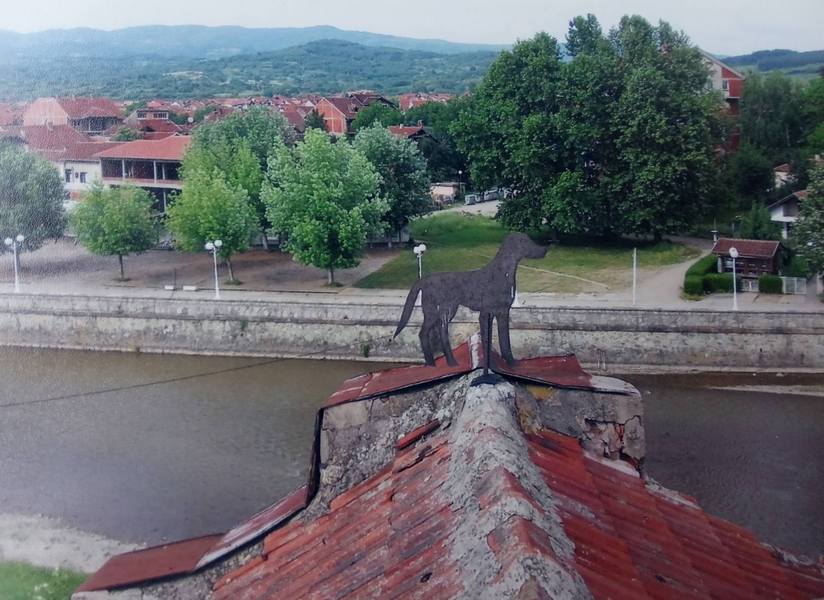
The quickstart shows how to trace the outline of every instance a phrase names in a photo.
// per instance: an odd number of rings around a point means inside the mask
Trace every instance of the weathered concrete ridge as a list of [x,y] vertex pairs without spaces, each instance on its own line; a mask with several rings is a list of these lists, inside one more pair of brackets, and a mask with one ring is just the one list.
[[[308,301],[304,302],[229,301],[93,296],[0,294],[0,345],[103,350],[262,356],[413,361],[421,354],[414,325],[421,323],[420,310],[416,308],[409,323],[413,324],[392,342],[391,337],[402,307],[396,300],[362,302]],[[583,362],[607,371],[617,365],[626,366],[762,369],[785,369],[800,368],[824,370],[824,321],[820,313],[730,312],[717,311],[536,307],[521,307],[512,309],[512,342],[521,357],[575,352]],[[461,309],[453,320],[452,339],[457,345],[477,330],[477,314]]]

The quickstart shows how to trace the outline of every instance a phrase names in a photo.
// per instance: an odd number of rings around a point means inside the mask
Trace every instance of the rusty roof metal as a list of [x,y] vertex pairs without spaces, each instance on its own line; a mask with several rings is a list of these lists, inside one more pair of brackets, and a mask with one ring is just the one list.
[[221,539],[222,535],[210,535],[118,555],[108,561],[79,587],[77,591],[93,591],[124,587],[134,584],[147,582],[192,572],[203,555]]

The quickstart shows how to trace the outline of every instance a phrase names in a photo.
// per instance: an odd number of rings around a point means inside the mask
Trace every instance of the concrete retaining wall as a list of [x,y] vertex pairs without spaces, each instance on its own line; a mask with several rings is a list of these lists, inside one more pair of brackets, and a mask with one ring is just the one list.
[[[234,301],[191,299],[138,298],[0,294],[0,345],[175,353],[230,354],[281,357],[305,357],[394,361],[420,361],[418,339],[419,310],[397,340],[389,342],[402,307],[391,300],[367,303]],[[513,308],[512,335],[516,356],[522,356],[574,351],[583,362],[608,370],[620,366],[724,368],[824,369],[824,315],[818,313],[737,312],[547,307]],[[466,339],[478,328],[475,314],[461,310],[451,325],[455,344]]]

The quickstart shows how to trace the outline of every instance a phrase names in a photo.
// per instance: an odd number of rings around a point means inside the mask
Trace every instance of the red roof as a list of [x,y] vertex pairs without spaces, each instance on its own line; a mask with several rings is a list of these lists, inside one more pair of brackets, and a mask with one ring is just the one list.
[[424,127],[421,125],[406,126],[400,125],[388,126],[389,131],[393,134],[399,136],[408,138],[420,134],[425,133]]
[[294,108],[286,108],[281,111],[281,113],[284,117],[297,132],[301,133],[305,131],[305,118]]
[[155,160],[181,161],[191,141],[190,136],[172,136],[157,140],[138,140],[123,143],[97,154],[98,158],[136,159]]
[[784,163],[782,164],[777,166],[772,169],[776,172],[786,173],[790,173],[791,171],[791,167],[788,163]]
[[723,238],[719,238],[712,249],[712,254],[728,256],[730,248],[735,247],[742,258],[770,259],[774,257],[780,246],[780,242],[768,240],[758,240]]
[[120,106],[113,101],[107,98],[85,97],[78,97],[74,98],[58,98],[57,101],[70,118],[75,119],[79,119],[91,117],[115,117],[122,118],[123,115]]
[[91,161],[96,160],[96,154],[117,145],[117,142],[93,142],[90,138],[67,125],[51,126],[44,125],[42,126],[29,126],[20,128],[20,136],[31,150],[51,161],[74,160],[82,160]]
[[324,99],[336,108],[348,119],[355,119],[356,113],[362,106],[361,104],[349,98],[339,97],[326,97]]

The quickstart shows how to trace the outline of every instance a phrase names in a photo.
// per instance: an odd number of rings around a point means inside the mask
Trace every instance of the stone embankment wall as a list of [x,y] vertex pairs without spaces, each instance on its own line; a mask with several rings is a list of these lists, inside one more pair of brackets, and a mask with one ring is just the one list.
[[[421,316],[417,308],[410,323],[396,340],[390,340],[402,308],[392,300],[325,302],[220,301],[200,299],[141,298],[0,294],[0,345],[104,350],[370,360],[403,362],[421,360],[417,331]],[[760,369],[824,369],[824,315],[820,313],[737,312],[553,307],[520,307],[512,312],[512,337],[517,356],[540,355],[574,351],[582,362],[603,371],[614,371],[628,367],[672,367]],[[478,330],[477,315],[461,309],[450,327],[456,345]]]

